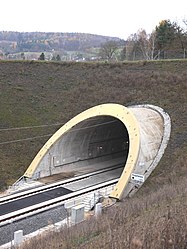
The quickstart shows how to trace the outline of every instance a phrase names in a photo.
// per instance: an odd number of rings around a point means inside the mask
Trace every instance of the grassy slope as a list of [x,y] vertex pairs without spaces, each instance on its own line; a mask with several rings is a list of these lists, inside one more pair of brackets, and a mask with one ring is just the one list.
[[[60,236],[61,240],[52,234],[49,240],[35,241],[27,248],[45,248],[47,243],[47,248],[174,248],[174,243],[182,243],[187,237],[186,228],[186,210],[183,206],[187,205],[185,191],[187,170],[186,166],[187,152],[186,135],[187,113],[187,61],[167,61],[108,64],[96,63],[92,64],[84,63],[64,63],[28,62],[0,62],[0,128],[26,126],[57,123],[63,123],[80,112],[92,106],[103,103],[110,102],[120,103],[126,105],[146,103],[158,105],[163,108],[170,114],[172,121],[172,129],[171,138],[165,154],[160,163],[149,179],[135,197],[121,204],[116,210],[112,208],[112,216],[110,210],[98,221],[90,221],[77,230],[65,231]],[[1,187],[11,183],[21,176],[37,152],[48,138],[3,145],[0,145],[0,181]],[[52,133],[60,126],[53,127],[35,128],[26,130],[8,131],[0,131],[0,142]],[[171,235],[173,240],[169,241]]]

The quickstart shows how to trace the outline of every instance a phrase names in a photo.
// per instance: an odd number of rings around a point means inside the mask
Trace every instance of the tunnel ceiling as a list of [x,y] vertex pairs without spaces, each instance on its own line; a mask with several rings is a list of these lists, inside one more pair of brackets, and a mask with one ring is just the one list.
[[[81,174],[117,165],[123,165],[119,180],[110,196],[119,199],[131,193],[136,189],[142,185],[144,181],[152,171],[155,161],[160,161],[159,148],[163,147],[162,151],[164,151],[166,145],[161,146],[165,132],[165,124],[168,120],[168,131],[165,139],[164,144],[168,141],[170,132],[170,121],[169,117],[161,108],[149,105],[145,106],[136,106],[127,108],[121,105],[115,104],[104,104],[89,109],[81,113],[72,119],[59,129],[47,142],[38,153],[23,176],[30,179],[39,179],[48,176],[62,173],[63,172],[75,172]],[[133,181],[132,174],[139,176],[143,176],[143,181],[139,179],[139,184],[137,178]]]
[[[62,149],[59,151],[64,161],[59,164],[64,164],[70,163],[74,164],[78,162],[87,165],[99,162],[110,160],[116,158],[122,157],[123,162],[125,163],[128,154],[129,140],[128,133],[126,128],[122,122],[117,119],[110,116],[101,116],[88,119],[81,122],[68,131],[59,142],[59,145],[61,142]],[[77,169],[78,165],[73,168]]]

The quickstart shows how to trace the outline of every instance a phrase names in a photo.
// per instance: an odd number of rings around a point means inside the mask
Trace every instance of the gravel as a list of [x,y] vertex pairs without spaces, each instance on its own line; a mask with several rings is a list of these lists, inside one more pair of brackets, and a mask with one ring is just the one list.
[[22,230],[23,230],[23,234],[26,235],[31,233],[35,231],[48,225],[50,225],[63,220],[67,217],[67,213],[65,207],[64,209],[64,205],[63,205],[56,208],[54,208],[42,213],[28,217],[28,218],[13,222],[13,223],[0,227],[0,246],[9,242],[13,239],[13,235],[15,231]]

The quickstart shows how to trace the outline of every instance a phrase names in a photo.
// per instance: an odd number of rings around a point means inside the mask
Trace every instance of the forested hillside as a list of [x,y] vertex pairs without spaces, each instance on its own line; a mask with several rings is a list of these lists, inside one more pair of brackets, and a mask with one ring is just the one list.
[[118,38],[96,35],[80,33],[55,33],[33,32],[10,32],[0,31],[0,49],[1,53],[7,53],[30,52],[39,52],[44,51],[49,52],[54,50],[61,51],[84,51],[91,48],[96,47],[100,47],[104,43],[111,40],[119,42],[122,41]]

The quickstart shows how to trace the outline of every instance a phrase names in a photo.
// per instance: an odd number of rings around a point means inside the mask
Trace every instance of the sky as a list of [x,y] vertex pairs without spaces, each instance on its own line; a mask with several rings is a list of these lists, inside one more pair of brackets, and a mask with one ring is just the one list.
[[182,19],[187,19],[187,0],[159,0],[155,1],[149,0],[72,0],[34,0],[30,1],[22,0],[0,0],[0,7],[1,11],[0,18],[0,31],[38,32],[76,32],[96,34],[121,38],[126,39],[132,34],[136,33],[140,29],[145,29],[147,33],[151,33],[154,28],[158,25],[161,20],[168,19],[172,21],[177,21],[182,23]]

